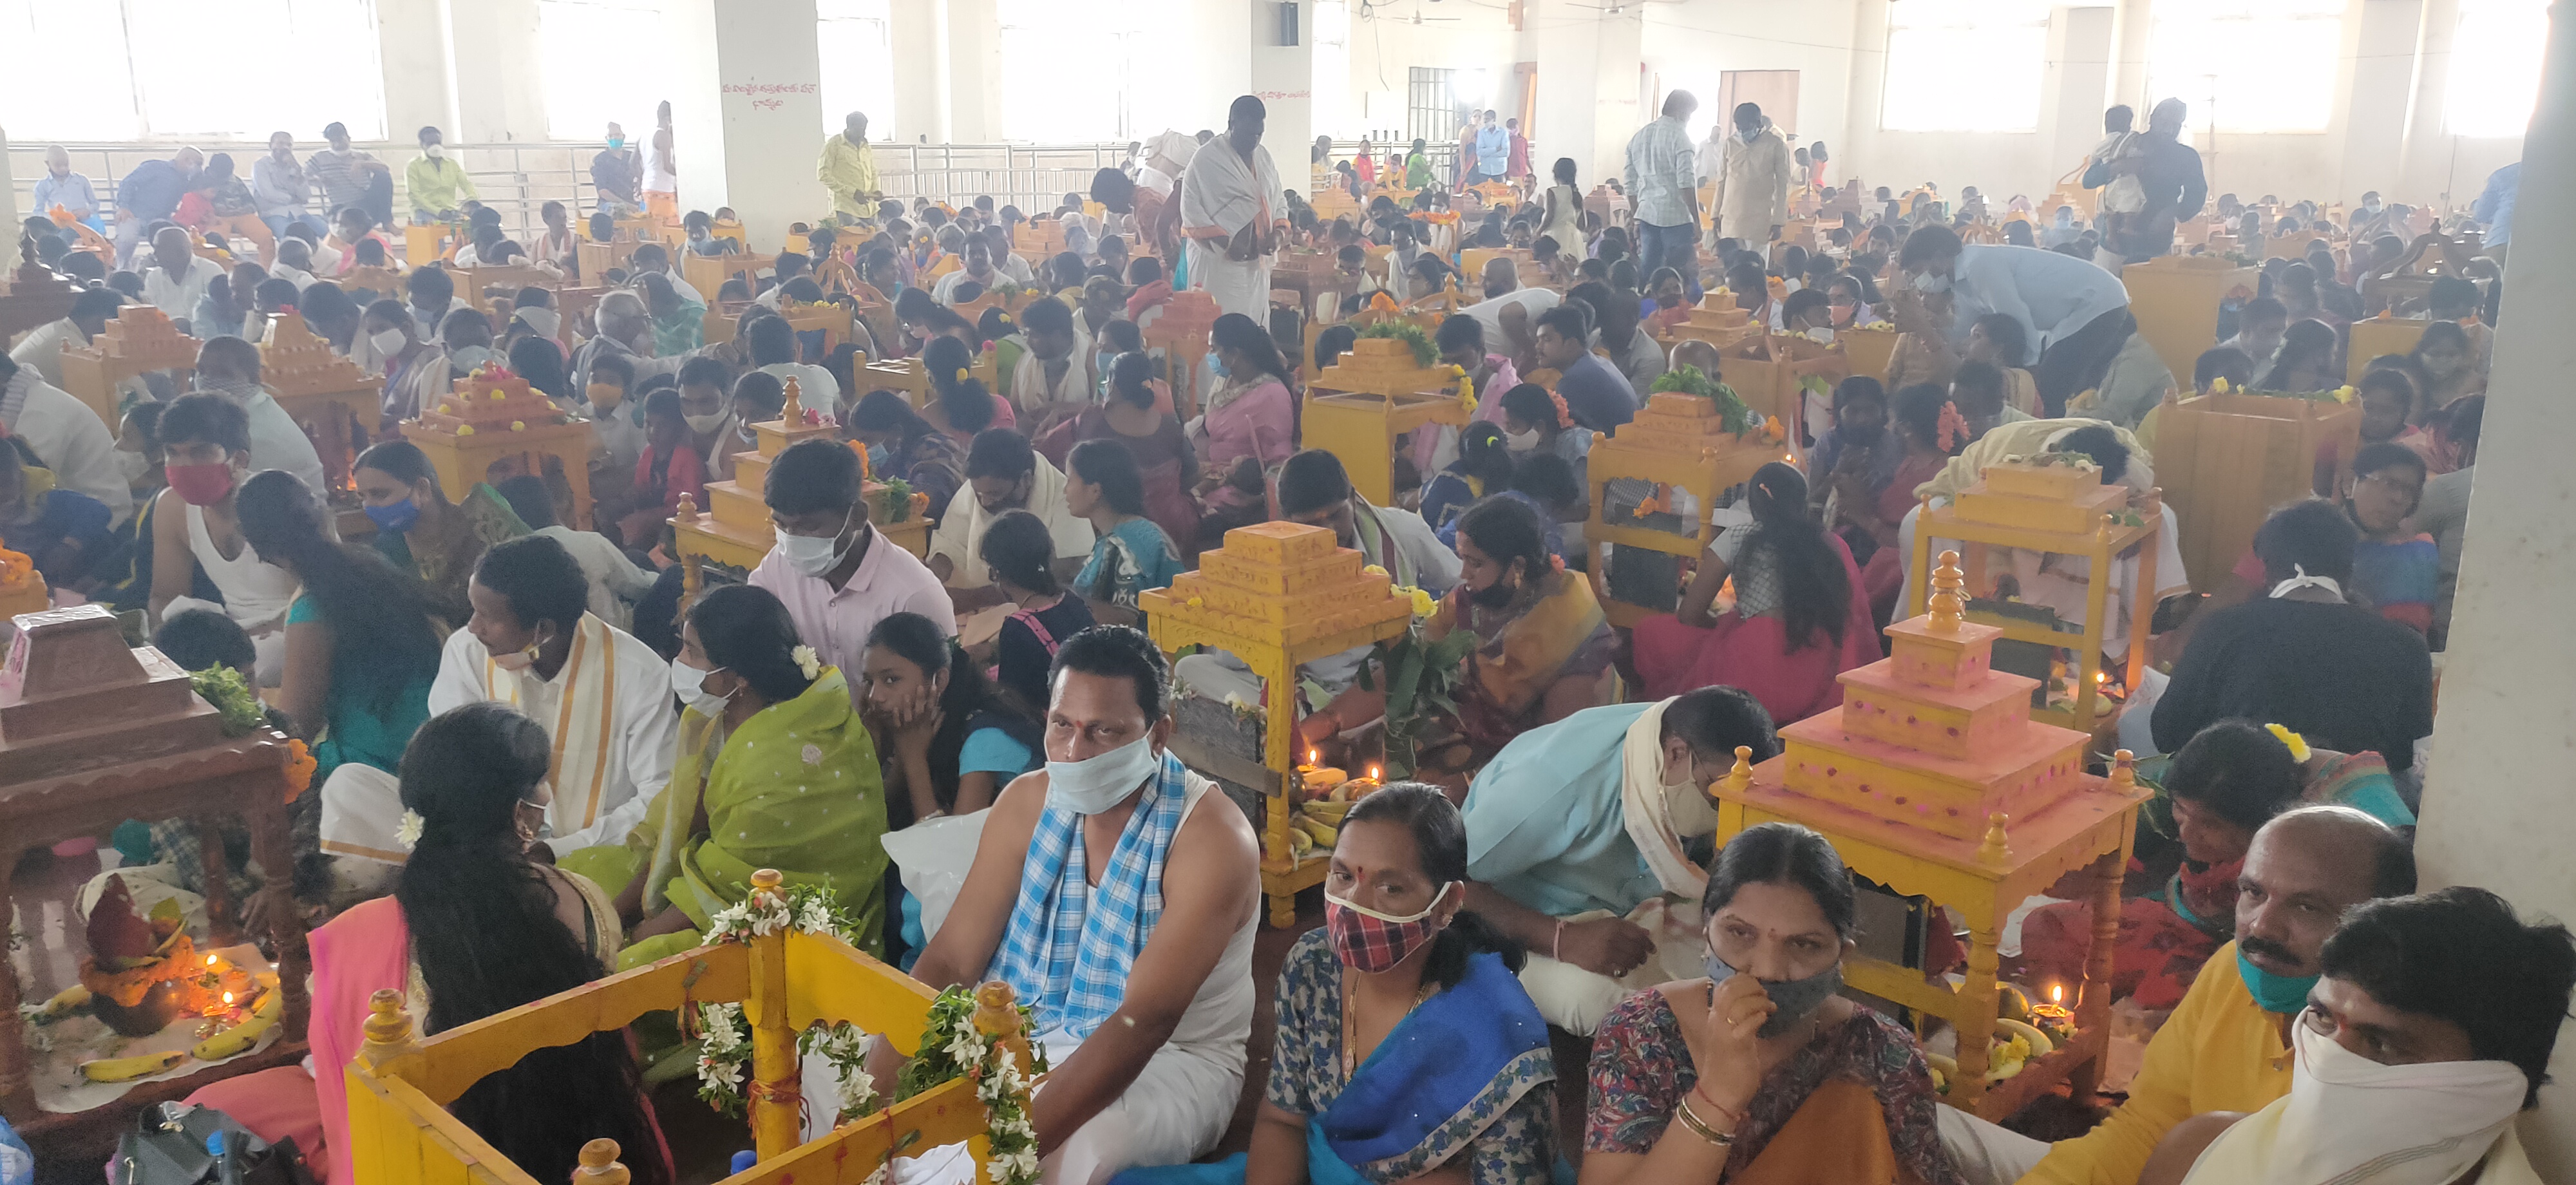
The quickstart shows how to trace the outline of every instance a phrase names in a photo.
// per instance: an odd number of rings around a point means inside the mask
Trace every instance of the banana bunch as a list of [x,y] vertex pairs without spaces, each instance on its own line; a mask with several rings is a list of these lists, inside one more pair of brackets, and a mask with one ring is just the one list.
[[42,1005],[27,1013],[27,1017],[33,1024],[46,1025],[61,1020],[89,1007],[94,997],[93,992],[85,987],[76,984],[57,993]]
[[[1999,1017],[1989,1047],[1985,1079],[1989,1084],[2002,1082],[2019,1074],[2031,1060],[2046,1056],[2056,1047],[2049,1037],[2028,1022]],[[1960,1069],[1955,1058],[1927,1051],[1925,1055],[1936,1093],[1947,1095],[1951,1083],[1959,1079]]]
[[276,1023],[282,1013],[282,994],[272,987],[260,997],[249,1019],[240,1024],[220,1031],[202,1041],[194,1048],[193,1053],[198,1060],[209,1062],[219,1061],[246,1051]]

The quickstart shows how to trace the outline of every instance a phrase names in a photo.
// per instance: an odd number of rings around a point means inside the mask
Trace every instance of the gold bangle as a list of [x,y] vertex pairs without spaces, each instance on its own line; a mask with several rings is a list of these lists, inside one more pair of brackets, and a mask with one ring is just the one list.
[[1734,1141],[1734,1134],[1717,1132],[1704,1122],[1689,1106],[1686,1096],[1676,1107],[1676,1118],[1697,1135],[1713,1145],[1722,1148],[1731,1148]]

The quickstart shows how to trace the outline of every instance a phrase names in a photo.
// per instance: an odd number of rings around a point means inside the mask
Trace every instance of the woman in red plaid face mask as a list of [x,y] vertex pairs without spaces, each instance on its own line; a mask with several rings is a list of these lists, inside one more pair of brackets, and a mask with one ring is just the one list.
[[[1553,1163],[1555,1075],[1544,1022],[1516,979],[1522,954],[1475,914],[1463,911],[1468,846],[1459,812],[1435,787],[1399,782],[1369,794],[1345,816],[1325,884],[1328,925],[1303,937],[1284,961],[1278,996],[1274,1062],[1249,1157],[1293,1179],[1336,1185],[1414,1176],[1457,1164],[1474,1183],[1541,1179]],[[1246,1157],[1224,1163],[1239,1175]]]

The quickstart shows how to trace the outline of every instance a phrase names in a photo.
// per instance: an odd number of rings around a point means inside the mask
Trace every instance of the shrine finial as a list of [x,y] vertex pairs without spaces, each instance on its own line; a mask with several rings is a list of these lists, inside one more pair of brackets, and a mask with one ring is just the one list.
[[1963,621],[1965,608],[1964,589],[1964,574],[1959,565],[1960,556],[1956,550],[1944,550],[1932,575],[1932,595],[1928,605],[1936,629],[1956,629]]

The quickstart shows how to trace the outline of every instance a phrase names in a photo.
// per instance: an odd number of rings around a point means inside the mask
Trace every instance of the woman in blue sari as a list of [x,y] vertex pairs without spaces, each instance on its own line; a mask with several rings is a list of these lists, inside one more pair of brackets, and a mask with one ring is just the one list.
[[1545,1181],[1554,1167],[1555,1073],[1544,1022],[1515,977],[1524,955],[1475,914],[1463,912],[1467,851],[1461,816],[1436,787],[1399,782],[1367,795],[1345,818],[1326,880],[1327,925],[1302,937],[1285,959],[1276,1001],[1278,1030],[1265,1098],[1252,1136],[1251,1151],[1215,1164],[1129,1170],[1111,1185],[1385,1185],[1449,1167],[1474,1185]]

